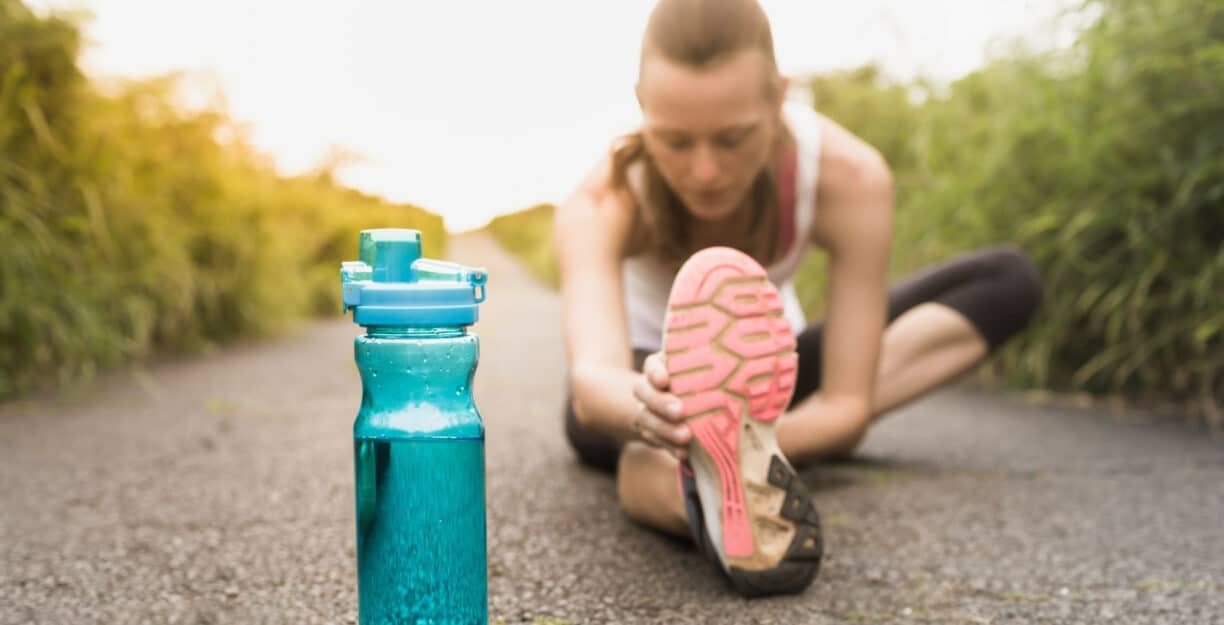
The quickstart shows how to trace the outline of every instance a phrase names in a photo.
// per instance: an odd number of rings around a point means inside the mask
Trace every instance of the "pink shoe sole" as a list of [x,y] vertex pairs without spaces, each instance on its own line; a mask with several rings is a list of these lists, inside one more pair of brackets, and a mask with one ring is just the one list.
[[728,572],[758,572],[776,570],[786,559],[794,559],[796,538],[815,548],[815,562],[819,564],[819,523],[807,493],[778,449],[773,426],[792,398],[798,363],[793,332],[784,316],[781,298],[762,267],[750,257],[732,248],[716,247],[700,251],[683,264],[670,293],[663,348],[672,392],[683,401],[683,414],[694,435],[692,462],[710,535]]

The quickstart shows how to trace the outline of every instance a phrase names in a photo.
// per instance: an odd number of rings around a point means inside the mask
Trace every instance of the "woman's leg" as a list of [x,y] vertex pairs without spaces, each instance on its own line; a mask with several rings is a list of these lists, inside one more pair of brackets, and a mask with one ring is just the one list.
[[[875,417],[923,395],[969,369],[1024,327],[1040,300],[1040,280],[1034,267],[1023,254],[1011,247],[996,247],[973,252],[917,273],[890,288],[888,324],[884,333],[875,400]],[[677,461],[668,453],[633,441],[622,450],[618,470],[618,496],[625,511],[632,519],[670,533],[688,535],[685,509],[677,480]],[[821,446],[815,448],[787,449],[784,418],[779,422],[778,439],[788,457],[808,459],[843,455],[853,450],[866,430],[866,423],[829,423]],[[819,391],[822,327],[818,322],[796,337],[800,363],[792,406]]]
[[[927,302],[918,305],[902,314],[885,328],[874,390],[872,419],[950,381],[982,360],[988,353],[987,344],[978,332],[961,314],[941,303]],[[777,437],[784,454],[793,462],[800,465],[821,459],[846,456],[856,448],[865,436],[872,421],[834,413],[823,417],[819,423],[798,423],[799,413],[788,413],[779,421]],[[800,355],[800,367],[802,371],[805,355],[810,360],[818,359],[820,352],[816,350]],[[800,429],[804,435],[791,434]]]
[[[918,272],[890,288],[888,322],[882,340],[881,353],[873,400],[872,420],[944,385],[980,363],[987,355],[1025,327],[1041,299],[1041,283],[1037,271],[1023,253],[1008,245],[975,251]],[[870,422],[848,421],[823,421],[821,433],[813,436],[807,423],[808,435],[801,441],[793,439],[787,445],[786,426],[780,423],[779,440],[789,457],[807,460],[848,455],[860,443]],[[817,322],[798,337],[800,357],[799,375],[792,407],[819,388],[823,326]]]
[[[680,536],[689,536],[686,514],[678,480],[678,461],[666,451],[635,441],[624,444],[613,437],[584,428],[578,422],[572,408],[572,401],[567,397],[565,420],[566,438],[582,463],[617,475],[618,500],[628,516],[638,522]],[[634,368],[640,371],[649,352],[634,350]]]
[[618,498],[624,512],[635,521],[677,536],[691,537],[678,475],[678,461],[669,452],[633,440],[625,445],[618,464],[617,479]]

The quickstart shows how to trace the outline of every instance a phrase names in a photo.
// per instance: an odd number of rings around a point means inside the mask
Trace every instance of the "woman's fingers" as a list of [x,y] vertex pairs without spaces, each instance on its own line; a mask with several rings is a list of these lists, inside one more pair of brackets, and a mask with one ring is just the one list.
[[638,413],[635,417],[635,429],[644,442],[665,448],[678,458],[683,459],[688,455],[686,449],[692,437],[691,431],[683,420],[681,400],[667,391],[669,380],[662,354],[657,352],[647,357],[643,364],[643,373],[634,386],[634,394],[639,403]]
[[639,430],[644,434],[648,433],[653,435],[667,444],[675,446],[686,446],[691,438],[691,432],[686,424],[669,422],[642,405],[636,418]]
[[688,434],[681,435],[677,431],[677,427],[670,424],[651,414],[649,410],[642,409],[637,422],[642,424],[634,428],[641,442],[666,451],[680,460],[688,459],[688,443],[677,440],[691,438]]
[[682,417],[682,404],[680,399],[669,393],[659,390],[646,380],[647,375],[640,376],[634,386],[634,397],[656,415],[669,421],[680,421]]
[[643,364],[643,373],[647,379],[656,389],[663,390],[667,390],[670,382],[663,355],[660,351],[647,356]]

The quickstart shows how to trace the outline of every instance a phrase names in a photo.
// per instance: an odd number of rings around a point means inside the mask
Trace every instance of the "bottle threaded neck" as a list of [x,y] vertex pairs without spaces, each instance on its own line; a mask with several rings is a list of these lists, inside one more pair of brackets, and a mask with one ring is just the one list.
[[416,339],[429,338],[453,338],[465,336],[467,332],[466,326],[458,325],[456,326],[427,326],[423,327],[411,326],[370,326],[366,328],[367,336],[373,338],[412,338]]

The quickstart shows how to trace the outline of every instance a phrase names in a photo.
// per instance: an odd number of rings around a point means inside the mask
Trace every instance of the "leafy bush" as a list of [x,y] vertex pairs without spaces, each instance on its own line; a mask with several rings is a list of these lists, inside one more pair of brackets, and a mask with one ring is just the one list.
[[[1083,10],[1099,14],[1070,50],[1044,54],[1018,52],[952,84],[947,94],[910,105],[868,71],[812,81],[818,109],[874,140],[896,169],[899,201],[894,266],[898,274],[983,244],[1011,239],[1028,251],[1043,271],[1048,296],[1034,327],[996,359],[997,369],[1018,385],[1157,396],[1192,402],[1204,414],[1218,421],[1224,388],[1224,0],[1171,0],[1143,3],[1103,0],[1086,4]],[[817,304],[819,272],[815,263],[806,271],[810,304]],[[871,103],[844,98],[848,91]],[[855,116],[864,109],[876,112],[873,117]]]
[[487,228],[506,249],[523,260],[531,273],[546,284],[554,288],[558,287],[559,279],[555,256],[551,241],[554,206],[550,204],[540,204],[519,212],[495,218]]
[[192,349],[226,339],[281,331],[306,314],[339,313],[338,262],[356,257],[357,232],[366,227],[401,226],[423,229],[429,253],[439,255],[444,241],[441,218],[411,206],[398,206],[338,186],[328,172],[296,178],[280,178],[221,111],[187,112],[173,105],[175,82],[169,78],[129,84],[110,96],[101,94],[78,70],[79,26],[65,18],[36,16],[17,0],[0,0],[0,242],[0,398],[34,387],[54,386],[89,377],[97,370],[164,350]]

